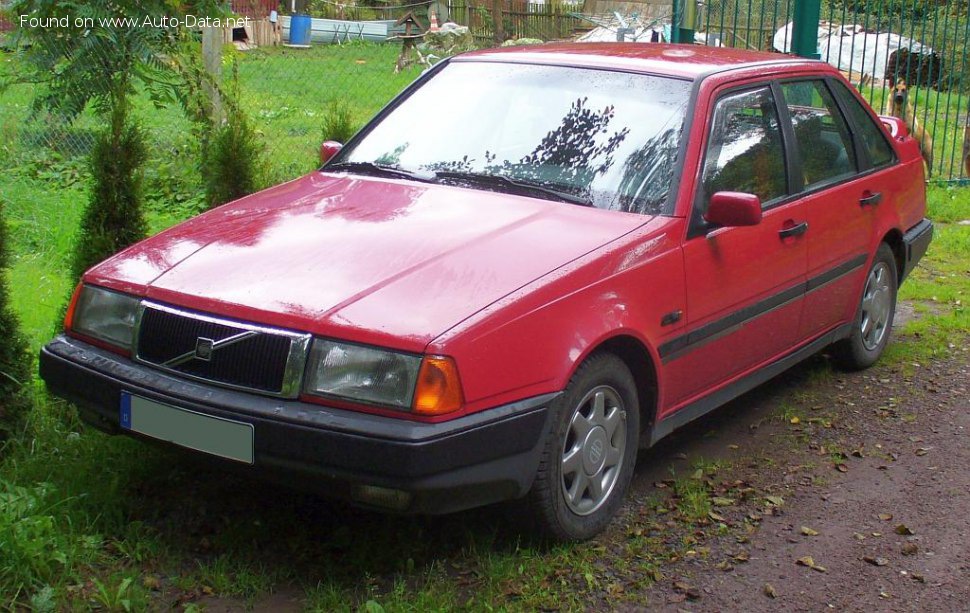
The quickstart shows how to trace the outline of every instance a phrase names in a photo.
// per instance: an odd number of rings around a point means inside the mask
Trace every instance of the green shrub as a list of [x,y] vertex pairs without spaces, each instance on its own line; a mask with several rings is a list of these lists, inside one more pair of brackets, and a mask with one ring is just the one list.
[[237,106],[228,111],[225,124],[215,128],[209,144],[204,165],[206,200],[208,206],[214,207],[252,193],[258,189],[258,181],[261,165],[262,145],[254,128],[243,112]]
[[330,140],[345,143],[359,130],[360,126],[356,119],[352,108],[343,100],[333,100],[329,105],[323,119],[322,136],[324,141]]
[[73,278],[78,280],[87,269],[144,237],[146,232],[146,225],[142,208],[141,177],[141,167],[147,155],[143,134],[137,126],[131,123],[122,123],[119,129],[107,131],[98,137],[90,157],[90,169],[93,182],[90,199],[83,214],[74,252],[71,269]]
[[263,143],[245,112],[239,106],[238,62],[234,59],[230,87],[222,93],[226,116],[225,121],[220,123],[218,118],[208,118],[208,125],[211,132],[204,139],[202,173],[205,181],[206,203],[211,208],[242,197],[257,191],[263,168]]
[[4,220],[2,203],[0,203],[0,337],[3,341],[0,345],[0,444],[20,427],[29,408],[28,383],[31,378],[29,357],[27,351],[27,343],[20,330],[19,322],[9,306],[9,290],[4,272],[7,266],[8,253],[6,228]]

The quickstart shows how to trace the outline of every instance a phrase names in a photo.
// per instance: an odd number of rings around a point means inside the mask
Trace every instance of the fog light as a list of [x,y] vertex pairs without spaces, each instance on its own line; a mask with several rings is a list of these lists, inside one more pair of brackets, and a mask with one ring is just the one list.
[[368,485],[355,485],[352,489],[352,499],[357,502],[364,504],[383,508],[396,511],[405,511],[410,504],[412,499],[412,494],[401,490]]

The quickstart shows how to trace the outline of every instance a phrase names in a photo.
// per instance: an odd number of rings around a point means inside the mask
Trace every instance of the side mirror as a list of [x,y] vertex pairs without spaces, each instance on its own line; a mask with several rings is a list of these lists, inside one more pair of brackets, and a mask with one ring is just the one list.
[[752,194],[726,191],[714,193],[711,198],[708,209],[704,217],[707,222],[721,226],[751,226],[759,224],[762,219],[762,210],[759,196]]
[[319,153],[320,155],[320,162],[325,163],[328,161],[342,149],[343,144],[336,141],[325,141],[320,147]]

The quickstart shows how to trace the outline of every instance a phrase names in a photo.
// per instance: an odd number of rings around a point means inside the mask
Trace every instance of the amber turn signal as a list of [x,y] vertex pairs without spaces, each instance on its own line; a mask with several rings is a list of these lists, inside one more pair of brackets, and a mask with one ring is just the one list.
[[414,413],[425,415],[438,415],[455,411],[462,407],[463,397],[456,364],[452,358],[441,356],[426,356],[423,360],[418,375],[413,404]]
[[76,307],[82,290],[83,284],[79,283],[76,287],[73,293],[66,312],[63,326],[65,331],[71,330],[73,323]]

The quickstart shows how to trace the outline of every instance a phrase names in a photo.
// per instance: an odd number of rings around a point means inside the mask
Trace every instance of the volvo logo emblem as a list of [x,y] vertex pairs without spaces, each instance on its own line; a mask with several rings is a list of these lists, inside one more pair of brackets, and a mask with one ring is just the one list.
[[194,358],[198,360],[207,362],[211,361],[214,348],[215,340],[203,337],[199,337],[196,342]]
[[257,335],[258,331],[249,330],[218,340],[202,337],[196,339],[195,347],[173,358],[162,363],[162,366],[173,368],[182,364],[195,360],[206,362],[211,362],[216,351],[228,347]]

